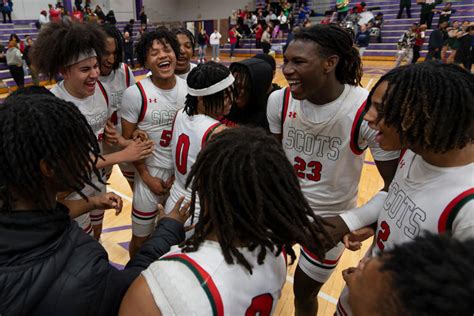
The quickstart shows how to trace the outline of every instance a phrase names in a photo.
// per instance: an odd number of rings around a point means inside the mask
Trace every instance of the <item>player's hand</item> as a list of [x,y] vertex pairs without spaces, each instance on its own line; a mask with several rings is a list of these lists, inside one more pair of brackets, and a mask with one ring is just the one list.
[[174,182],[175,178],[175,177],[173,174],[169,179],[164,182],[164,185],[166,189],[170,190]]
[[153,152],[154,145],[153,141],[145,141],[137,140],[129,143],[122,151],[122,162],[131,162],[145,159],[151,156]]
[[350,250],[355,251],[360,249],[363,241],[373,236],[374,234],[374,230],[373,228],[368,226],[352,232],[348,234],[346,234],[343,238],[343,242],[346,248]]
[[148,141],[149,139],[149,138],[148,134],[144,131],[137,128],[137,129],[134,130],[132,134],[132,139],[135,140],[139,139],[143,141]]
[[152,192],[157,195],[160,196],[168,194],[171,187],[167,187],[165,182],[161,179],[157,177],[154,177],[148,174],[143,178],[142,179]]
[[167,214],[165,213],[163,205],[159,204],[158,203],[157,207],[159,214],[159,219],[166,218],[171,218],[178,221],[179,222],[184,225],[184,224],[191,215],[189,210],[190,206],[190,202],[188,202],[183,205],[184,197],[180,197],[173,208],[170,213]]
[[117,131],[113,122],[109,120],[108,120],[106,125],[105,128],[105,142],[110,145],[117,144],[119,137],[120,136]]
[[123,202],[121,197],[114,193],[109,192],[101,195],[89,198],[93,200],[95,210],[96,209],[115,209],[117,215],[121,213],[123,205]]

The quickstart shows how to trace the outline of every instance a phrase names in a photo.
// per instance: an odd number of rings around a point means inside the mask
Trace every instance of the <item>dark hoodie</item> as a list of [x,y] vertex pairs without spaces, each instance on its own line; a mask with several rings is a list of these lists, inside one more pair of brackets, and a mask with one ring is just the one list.
[[233,106],[229,114],[222,119],[221,121],[227,125],[245,125],[264,128],[268,131],[269,127],[266,115],[267,101],[269,92],[273,77],[273,72],[271,66],[265,61],[255,58],[252,58],[241,61],[232,63],[230,66],[231,73],[240,67],[244,68],[249,76],[248,89],[250,92],[249,100],[244,108],[238,108],[237,106]]
[[183,224],[171,219],[163,219],[152,236],[137,253],[124,270],[120,271],[110,265],[106,251],[98,242],[88,235],[73,221],[69,218],[68,209],[59,203],[55,210],[43,211],[26,211],[0,212],[0,314],[5,316],[22,315],[117,315],[124,294],[135,278],[151,263],[169,250],[170,246],[184,240]]

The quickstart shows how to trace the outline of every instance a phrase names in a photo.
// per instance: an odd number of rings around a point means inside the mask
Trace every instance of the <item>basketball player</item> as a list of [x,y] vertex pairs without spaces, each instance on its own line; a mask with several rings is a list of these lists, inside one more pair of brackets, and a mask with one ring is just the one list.
[[357,268],[350,268],[344,271],[343,275],[349,288],[350,302],[354,315],[366,316],[385,315],[383,316],[416,315],[444,316],[449,315],[472,315],[474,308],[474,301],[471,296],[474,291],[474,239],[462,241],[443,235],[428,235],[423,237],[419,236],[413,241],[394,246],[394,248],[375,257],[362,261]]
[[[180,197],[185,196],[187,201],[191,200],[191,189],[186,187],[186,181],[189,173],[199,153],[209,139],[224,129],[226,127],[216,119],[229,113],[233,102],[233,88],[234,78],[227,67],[211,61],[205,64],[200,64],[190,72],[187,80],[188,90],[184,111],[178,111],[174,122],[172,139],[171,143],[175,180],[170,191],[170,196],[166,203],[165,211],[170,212]],[[198,202],[195,206],[194,218],[199,218],[199,205]]]
[[[385,183],[385,191],[393,176],[399,156],[399,152],[386,152],[380,149],[375,141],[376,134],[363,119],[363,112],[368,92],[359,86],[362,74],[361,60],[350,36],[340,27],[333,25],[317,25],[299,30],[287,48],[282,72],[289,84],[287,88],[273,92],[269,97],[267,114],[271,132],[281,141],[286,154],[299,178],[303,192],[314,212],[318,215],[325,216],[334,215],[356,206],[358,185],[364,160],[365,148],[370,147],[378,169]],[[322,257],[316,256],[303,247],[295,276],[294,290],[295,296],[295,310],[297,315],[316,315],[317,303],[316,297],[321,287],[334,270],[344,249],[344,244],[340,243]]]
[[[446,65],[434,62],[426,62],[392,70],[381,78],[372,90],[368,111],[365,117],[371,127],[377,131],[377,140],[382,148],[388,150],[406,150],[402,156],[387,196],[378,207],[373,209],[363,208],[349,214],[342,215],[350,230],[356,230],[364,226],[377,222],[374,247],[371,252],[372,256],[414,239],[425,232],[441,234],[447,233],[458,239],[474,238],[474,106],[474,80],[472,74],[454,65]],[[337,308],[340,315],[350,315],[344,291]],[[349,239],[353,243],[358,243],[361,236],[356,234]],[[453,86],[446,82],[456,82]]]
[[[99,73],[99,61],[104,51],[105,36],[98,26],[93,24],[76,22],[68,23],[61,22],[49,23],[40,33],[33,49],[32,60],[38,70],[51,78],[61,73],[64,79],[51,89],[52,93],[59,97],[76,105],[87,119],[98,140],[101,147],[108,115],[109,98],[102,84],[98,81]],[[98,159],[95,166],[99,169],[118,163],[134,161],[138,159],[143,159],[151,155],[153,148],[153,142],[131,141],[125,149],[111,154],[102,155],[103,159]],[[87,234],[93,233],[95,238],[99,240],[102,228],[104,210],[98,209],[75,219]],[[105,191],[105,185],[100,176],[94,179],[94,185],[101,190],[99,192],[92,186],[86,186],[81,193],[86,196],[94,196]],[[76,193],[66,194],[67,199],[76,200],[83,198]]]
[[[105,24],[101,26],[106,35],[104,55],[102,57],[100,64],[100,75],[99,80],[104,86],[109,98],[109,120],[106,127],[106,141],[104,144],[104,153],[112,153],[118,151],[126,146],[127,142],[122,136],[120,116],[118,117],[119,110],[121,106],[122,96],[125,89],[136,83],[133,73],[127,64],[123,63],[123,38],[120,32],[114,25],[109,24]],[[133,188],[134,170],[132,163],[123,163],[119,165],[122,173],[129,183],[131,188]],[[112,172],[112,165],[106,168],[106,178],[108,179]]]
[[142,36],[136,46],[136,53],[139,63],[151,71],[152,75],[147,77],[129,88],[124,92],[121,111],[123,135],[126,139],[130,139],[137,128],[147,133],[150,139],[154,141],[156,145],[152,156],[145,161],[141,161],[134,164],[138,174],[135,179],[132,214],[132,237],[129,248],[131,256],[148,237],[154,229],[157,212],[156,207],[157,203],[164,203],[173,181],[173,164],[171,150],[172,123],[177,111],[183,108],[187,91],[187,86],[185,81],[175,75],[176,58],[179,54],[179,44],[174,34],[164,28],[160,28],[155,31],[146,33]]
[[187,184],[191,184],[192,193],[191,214],[198,194],[201,210],[194,234],[184,242],[184,248],[176,247],[152,264],[132,285],[123,300],[119,315],[155,314],[172,315],[189,315],[197,313],[203,315],[271,315],[274,311],[286,279],[286,255],[281,253],[284,247],[294,261],[295,257],[291,244],[294,240],[303,244],[316,243],[320,246],[316,251],[322,257],[326,248],[334,245],[325,231],[321,218],[315,215],[302,193],[297,178],[280,145],[276,140],[261,129],[243,127],[223,130],[212,139],[200,153],[188,176]]
[[184,28],[178,28],[171,31],[176,35],[177,41],[178,39],[180,49],[176,64],[175,74],[182,79],[186,80],[188,75],[192,69],[196,67],[196,64],[190,62],[192,57],[194,56],[195,44],[195,39],[193,34],[188,30]]

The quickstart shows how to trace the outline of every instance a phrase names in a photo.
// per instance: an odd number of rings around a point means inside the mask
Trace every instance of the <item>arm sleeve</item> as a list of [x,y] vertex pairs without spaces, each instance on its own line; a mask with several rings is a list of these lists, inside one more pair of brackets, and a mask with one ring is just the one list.
[[140,94],[135,84],[126,89],[123,94],[121,107],[120,112],[120,117],[131,123],[137,123],[140,114],[141,106],[141,102],[142,102]]
[[182,224],[175,220],[167,218],[160,220],[153,234],[138,251],[134,257],[129,262],[126,267],[126,269],[131,268],[139,268],[142,270],[146,269],[150,264],[169,251],[170,247],[183,241],[185,237],[184,229]]
[[368,122],[364,121],[361,126],[359,137],[359,142],[367,143],[373,156],[374,160],[379,161],[387,161],[397,159],[400,157],[400,151],[384,151],[375,140],[377,132],[376,130],[372,129],[368,126]]
[[474,238],[474,200],[470,200],[467,204],[466,203],[457,215],[453,223],[452,229],[454,238],[464,241],[465,240]]
[[267,118],[269,125],[270,132],[274,134],[282,134],[281,127],[281,120],[282,120],[281,116],[283,97],[282,90],[275,90],[269,97],[267,103]]
[[361,207],[352,209],[346,211],[340,215],[346,224],[350,231],[354,231],[372,224],[377,222],[379,215],[384,203],[388,193],[383,191],[379,191],[374,197]]

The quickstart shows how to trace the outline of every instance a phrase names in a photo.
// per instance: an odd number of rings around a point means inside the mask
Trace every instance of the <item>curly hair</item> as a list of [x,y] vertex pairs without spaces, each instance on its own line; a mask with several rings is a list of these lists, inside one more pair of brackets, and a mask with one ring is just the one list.
[[340,27],[334,24],[324,25],[319,24],[313,26],[302,28],[295,32],[294,37],[294,41],[301,40],[314,42],[318,45],[317,50],[321,58],[326,58],[332,55],[336,55],[339,57],[339,61],[336,67],[335,74],[338,81],[343,84],[347,84],[356,86],[361,84],[361,80],[363,72],[361,59],[358,50],[354,47],[354,43],[349,33]]
[[252,267],[236,246],[242,244],[252,251],[258,248],[258,263],[262,264],[268,251],[278,255],[284,248],[294,261],[296,257],[291,246],[295,242],[307,246],[317,244],[316,255],[323,257],[326,251],[335,245],[323,226],[323,219],[315,215],[301,191],[299,182],[290,163],[277,140],[262,129],[256,128],[240,127],[228,129],[216,135],[200,153],[188,176],[186,186],[191,185],[192,194],[191,201],[191,211],[194,215],[196,193],[199,197],[201,210],[194,234],[185,241],[183,251],[188,252],[197,251],[202,243],[211,233],[215,233],[227,263],[231,264],[235,261],[252,273]]
[[[230,75],[230,70],[222,64],[216,63],[211,61],[204,64],[200,64],[189,73],[187,80],[188,87],[195,89],[204,89],[213,85],[221,81]],[[224,101],[226,94],[233,102],[234,89],[233,85],[224,90],[214,93],[214,94],[203,97],[203,103],[205,111],[205,114],[214,113],[220,109],[222,109],[224,105]],[[194,115],[198,113],[198,97],[187,94],[186,98],[184,110],[188,115]]]
[[152,46],[155,40],[164,45],[169,45],[172,49],[176,57],[178,57],[180,53],[180,48],[179,43],[175,35],[165,27],[158,27],[155,31],[143,33],[143,34],[138,42],[135,46],[135,54],[137,59],[140,64],[144,66],[146,61],[148,52]]
[[1,211],[11,211],[13,207],[13,193],[21,192],[22,196],[32,198],[40,209],[49,209],[44,178],[40,169],[40,161],[44,160],[49,167],[53,169],[58,182],[62,184],[66,190],[78,192],[83,198],[87,198],[80,192],[85,183],[97,189],[91,181],[92,173],[100,179],[100,174],[95,165],[100,156],[100,149],[93,131],[77,107],[73,104],[56,97],[46,90],[39,88],[26,88],[7,98],[0,108],[0,183],[0,199],[3,203],[0,207]]
[[[438,235],[428,234],[423,237],[418,237],[412,242],[397,246],[391,251],[382,254],[382,264],[380,271],[390,272],[392,294],[399,303],[394,311],[390,311],[395,315],[423,316],[460,315],[472,315],[474,308],[474,300],[472,299],[474,291],[474,240],[459,241],[446,235]],[[388,316],[390,313],[381,313]]]
[[95,51],[99,62],[104,52],[106,36],[98,24],[92,23],[68,22],[59,21],[49,23],[42,28],[35,43],[30,54],[33,67],[50,78],[54,77],[72,60],[78,58],[81,54],[90,52],[91,50]]
[[375,91],[382,82],[388,82],[388,87],[378,111],[377,121],[384,120],[385,125],[394,127],[400,136],[401,142],[439,153],[443,153],[456,148],[462,148],[473,141],[474,127],[474,75],[456,65],[449,65],[436,62],[424,62],[395,68],[380,78],[370,92],[366,106],[367,111],[371,105],[371,98]]

